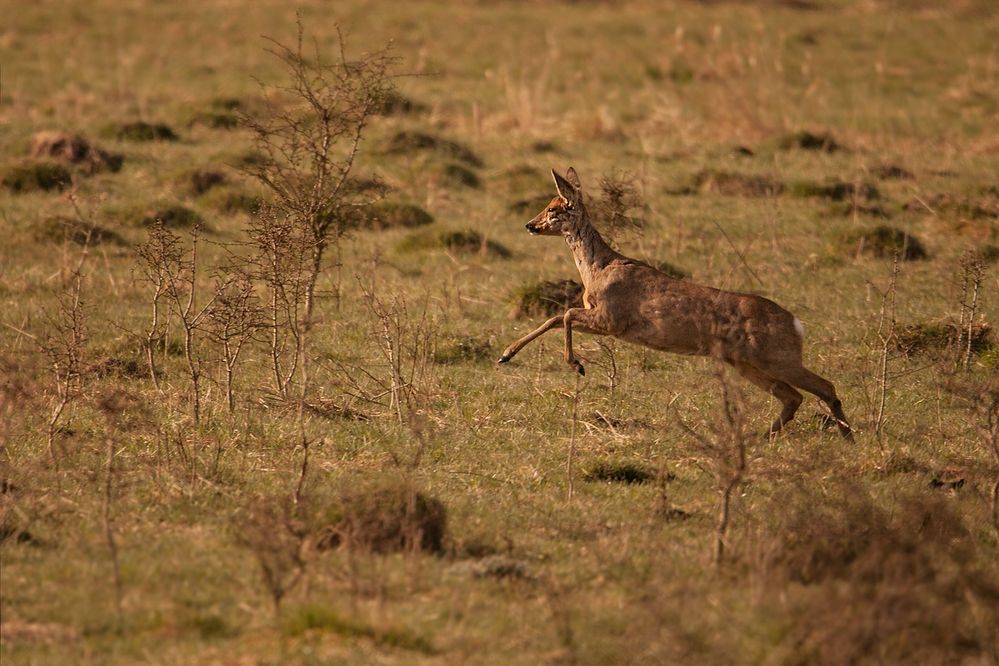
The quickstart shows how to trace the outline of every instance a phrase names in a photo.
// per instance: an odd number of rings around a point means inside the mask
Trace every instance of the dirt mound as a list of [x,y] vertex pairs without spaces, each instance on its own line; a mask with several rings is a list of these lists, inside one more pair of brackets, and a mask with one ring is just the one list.
[[922,354],[937,354],[951,351],[962,354],[967,349],[969,329],[972,354],[981,354],[993,348],[994,344],[992,327],[983,317],[969,326],[962,326],[956,321],[949,319],[940,321],[902,325],[896,336],[895,347],[907,356]]
[[870,184],[861,182],[850,182],[839,180],[831,180],[824,183],[820,183],[812,181],[796,181],[789,184],[787,188],[787,193],[792,196],[806,198],[825,198],[833,201],[858,200],[872,201],[880,199],[880,193],[876,187]]
[[513,255],[508,248],[494,241],[487,239],[475,230],[445,230],[441,231],[416,233],[402,240],[396,248],[401,252],[407,252],[438,249],[456,253],[473,253],[500,258],[508,258]]
[[794,149],[818,151],[829,153],[844,150],[844,146],[835,140],[833,136],[827,132],[798,131],[779,137],[777,144],[781,150],[790,150]]
[[70,242],[80,245],[88,244],[93,245],[108,244],[120,246],[128,245],[126,240],[116,231],[99,226],[91,226],[77,219],[63,216],[54,216],[43,219],[33,230],[33,237],[40,242]]
[[513,306],[510,314],[511,318],[517,318],[533,316],[552,316],[556,314],[563,313],[570,308],[583,306],[582,300],[583,286],[578,282],[566,279],[555,281],[544,281],[525,284],[515,290],[512,296]]
[[780,180],[764,176],[759,176],[711,170],[703,170],[694,175],[691,185],[686,192],[713,193],[731,196],[750,197],[769,197],[779,195],[784,189],[784,185]]
[[583,480],[593,482],[607,482],[629,484],[643,484],[653,480],[656,476],[655,471],[644,465],[628,461],[600,460],[585,466],[583,472]]
[[444,157],[461,162],[473,168],[479,168],[483,166],[483,161],[472,150],[460,143],[430,134],[413,131],[400,131],[393,136],[389,142],[387,152],[391,154],[408,154],[418,152],[432,152]]
[[54,162],[28,162],[9,167],[0,179],[0,185],[16,194],[40,191],[62,190],[71,185],[72,181],[72,174],[64,165]]
[[441,171],[441,180],[444,185],[450,187],[464,187],[476,189],[481,187],[481,181],[478,175],[470,169],[458,163],[450,163],[445,165]]
[[345,546],[371,552],[383,553],[410,550],[419,550],[437,554],[442,553],[447,525],[445,506],[437,499],[418,491],[407,482],[384,482],[355,486],[343,491],[337,501],[326,510],[317,545],[321,549]]
[[493,346],[487,339],[465,336],[453,336],[438,341],[434,355],[434,362],[442,364],[453,364],[467,362],[478,362],[492,359],[493,353]]
[[179,137],[171,127],[163,123],[153,123],[142,121],[133,121],[109,125],[105,130],[105,135],[120,141],[140,142],[163,141],[173,142],[179,140]]
[[198,168],[183,174],[179,179],[179,185],[187,192],[194,196],[199,196],[216,187],[226,184],[228,180],[227,176],[223,172],[216,169],[206,168]]
[[362,229],[381,230],[395,228],[412,228],[430,225],[434,220],[433,216],[420,207],[413,204],[398,202],[382,201],[359,211],[354,226]]
[[161,222],[166,228],[175,229],[183,229],[190,228],[203,223],[202,217],[192,209],[176,204],[148,211],[140,220],[141,226],[152,226]]
[[906,261],[928,259],[928,254],[922,241],[908,232],[891,226],[880,225],[869,229],[855,231],[844,236],[841,244],[844,253],[850,256],[866,255],[878,258],[891,258],[898,254],[899,259]]
[[120,154],[114,154],[95,147],[81,135],[58,131],[43,131],[35,134],[32,138],[30,152],[31,158],[54,160],[79,167],[86,173],[91,174],[103,171],[118,172],[124,160]]

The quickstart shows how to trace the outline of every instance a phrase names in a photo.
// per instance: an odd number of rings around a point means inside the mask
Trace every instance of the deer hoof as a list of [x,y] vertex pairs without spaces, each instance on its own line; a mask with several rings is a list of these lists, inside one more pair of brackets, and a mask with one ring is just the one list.
[[585,376],[585,370],[581,363],[575,362],[574,366],[577,371],[581,376]]
[[499,364],[503,364],[507,363],[511,359],[511,355],[504,354],[498,359],[497,363]]

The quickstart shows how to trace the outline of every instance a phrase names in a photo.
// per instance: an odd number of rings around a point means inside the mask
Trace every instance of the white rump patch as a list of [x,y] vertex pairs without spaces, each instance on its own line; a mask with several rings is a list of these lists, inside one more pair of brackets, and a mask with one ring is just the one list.
[[804,338],[805,330],[802,322],[796,317],[793,317],[793,323],[794,327],[799,336],[803,340]]

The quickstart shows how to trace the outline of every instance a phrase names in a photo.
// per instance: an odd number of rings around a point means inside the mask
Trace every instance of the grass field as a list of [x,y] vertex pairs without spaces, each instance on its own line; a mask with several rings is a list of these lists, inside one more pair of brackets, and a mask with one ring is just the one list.
[[[157,367],[155,385],[145,357],[152,299],[139,253],[159,218],[189,250],[192,223],[201,221],[195,304],[206,304],[224,267],[254,251],[247,241],[271,192],[246,174],[261,158],[244,120],[290,102],[285,68],[267,49],[296,41],[296,14],[286,2],[0,1],[0,462],[0,656],[4,664],[130,663],[309,664],[624,664],[999,663],[999,517],[995,516],[999,385],[999,157],[999,12],[990,0],[799,0],[755,2],[299,2],[307,43],[335,61],[341,27],[349,58],[390,45],[397,98],[366,126],[351,176],[384,181],[373,215],[325,253],[303,363],[284,398],[274,388],[269,328],[258,328],[238,360],[229,410],[220,347],[206,319],[193,330],[192,360],[201,375],[197,421],[181,322],[164,300],[165,327],[150,345]],[[627,255],[676,267],[700,284],[764,294],[805,322],[805,364],[834,381],[856,431],[856,443],[842,441],[811,395],[782,434],[764,437],[778,403],[705,359],[662,354],[582,334],[574,339],[587,374],[580,380],[562,360],[562,334],[552,331],[504,366],[494,364],[504,347],[546,318],[518,301],[540,281],[578,279],[569,251],[559,239],[529,237],[523,226],[555,193],[549,170],[577,169],[592,212],[611,210],[607,190],[624,186],[630,225],[594,220]],[[77,160],[30,156],[34,137],[45,131],[77,133],[94,149]],[[726,484],[731,502],[728,526],[718,524]]]

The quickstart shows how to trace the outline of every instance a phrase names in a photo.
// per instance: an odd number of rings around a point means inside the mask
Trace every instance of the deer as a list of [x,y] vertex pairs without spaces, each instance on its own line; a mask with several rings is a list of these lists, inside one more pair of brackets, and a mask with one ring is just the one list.
[[564,330],[564,361],[582,376],[586,370],[573,352],[572,332],[610,336],[655,350],[697,356],[713,356],[730,366],[743,378],[781,402],[781,411],[768,430],[771,437],[793,419],[804,398],[798,389],[814,394],[827,405],[844,439],[853,442],[853,431],[832,383],[803,366],[804,326],[796,316],[769,299],[756,294],[721,290],[672,277],[647,263],[620,254],[607,243],[593,225],[584,203],[581,181],[571,166],[564,177],[551,170],[557,194],[545,208],[525,225],[530,235],[563,236],[571,252],[583,284],[583,307],[571,307],[506,347],[497,363],[506,364],[529,343],[545,333],[561,326]]

